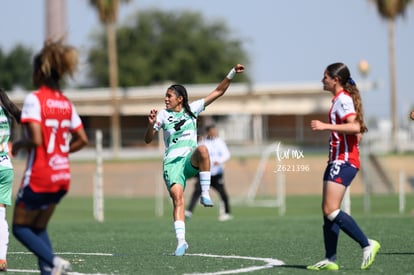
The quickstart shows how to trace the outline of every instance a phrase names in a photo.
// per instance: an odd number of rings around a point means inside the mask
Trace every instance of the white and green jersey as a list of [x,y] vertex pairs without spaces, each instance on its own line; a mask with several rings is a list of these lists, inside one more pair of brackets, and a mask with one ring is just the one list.
[[[192,152],[197,146],[197,120],[189,115],[184,108],[180,112],[176,112],[164,109],[158,113],[154,127],[156,131],[163,129],[164,142],[165,146],[164,163],[179,157],[185,157],[187,154]],[[204,110],[204,99],[200,99],[189,104],[191,110],[196,117]]]
[[0,170],[8,169],[12,169],[12,164],[8,154],[9,151],[8,144],[10,137],[10,124],[9,119],[6,114],[2,107],[0,105]]

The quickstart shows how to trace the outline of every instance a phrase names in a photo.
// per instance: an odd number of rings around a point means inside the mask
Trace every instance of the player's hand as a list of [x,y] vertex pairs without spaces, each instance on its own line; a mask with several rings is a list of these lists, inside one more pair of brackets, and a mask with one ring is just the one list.
[[413,120],[414,120],[414,111],[411,111],[410,115],[410,119]]
[[150,112],[148,116],[148,122],[153,125],[155,123],[156,119],[156,118],[158,111],[154,109],[153,109],[151,110],[150,111]]
[[243,67],[245,66],[241,64],[237,64],[234,68],[236,72],[236,73],[240,73],[244,72],[245,67]]
[[323,130],[325,129],[324,126],[326,124],[318,120],[312,120],[311,122],[311,126],[312,130]]
[[357,138],[357,142],[360,143],[362,142],[363,134],[362,133],[358,133],[357,135],[356,133]]

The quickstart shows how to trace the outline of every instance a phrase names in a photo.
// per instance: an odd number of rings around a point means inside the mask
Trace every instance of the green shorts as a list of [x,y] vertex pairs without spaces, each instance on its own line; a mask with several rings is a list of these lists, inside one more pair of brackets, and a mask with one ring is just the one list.
[[10,206],[12,203],[12,191],[14,176],[14,170],[12,169],[7,169],[3,170],[0,170],[0,204],[4,204]]
[[194,167],[191,163],[191,158],[192,154],[190,153],[185,157],[181,157],[166,161],[163,164],[163,174],[165,183],[168,190],[169,191],[173,184],[181,184],[185,190],[186,184],[186,180],[190,178],[195,176],[199,171],[198,169]]

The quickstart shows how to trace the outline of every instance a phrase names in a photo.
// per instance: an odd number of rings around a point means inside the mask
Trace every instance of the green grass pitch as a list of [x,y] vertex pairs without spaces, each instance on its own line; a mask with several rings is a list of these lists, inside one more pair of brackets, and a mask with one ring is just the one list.
[[[320,197],[287,197],[287,211],[285,216],[279,216],[277,208],[252,207],[233,205],[234,219],[226,222],[217,221],[218,209],[198,206],[192,218],[186,222],[186,235],[189,246],[186,256],[180,257],[172,256],[176,243],[171,214],[171,203],[166,198],[164,208],[164,217],[155,217],[155,200],[151,198],[105,198],[105,220],[102,224],[93,219],[92,198],[75,198],[68,195],[59,206],[49,226],[48,230],[56,253],[71,261],[73,268],[73,274],[203,274],[308,274],[316,272],[306,270],[305,266],[323,259],[322,222],[320,207]],[[342,232],[339,240],[338,257],[340,268],[335,274],[414,274],[414,217],[410,215],[414,206],[414,196],[408,196],[406,211],[401,215],[398,210],[398,195],[383,195],[371,197],[371,212],[366,214],[363,210],[363,198],[359,196],[351,197],[352,215],[370,238],[378,239],[382,246],[374,264],[369,270],[363,271],[359,270],[362,252],[358,245]],[[11,233],[10,238],[8,260],[9,269],[8,274],[36,274],[37,266],[35,257],[16,241]],[[282,260],[286,265],[272,267],[266,259]],[[12,212],[10,207],[7,215],[9,220]]]

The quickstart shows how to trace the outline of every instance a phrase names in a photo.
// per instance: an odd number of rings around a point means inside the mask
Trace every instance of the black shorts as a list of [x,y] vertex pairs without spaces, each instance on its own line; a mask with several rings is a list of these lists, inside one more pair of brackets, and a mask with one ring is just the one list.
[[20,189],[17,195],[16,202],[16,207],[25,208],[23,209],[32,210],[45,209],[51,204],[55,204],[59,203],[62,198],[66,195],[67,191],[65,190],[61,190],[57,192],[51,193],[37,193],[32,190],[29,185],[21,189]]

